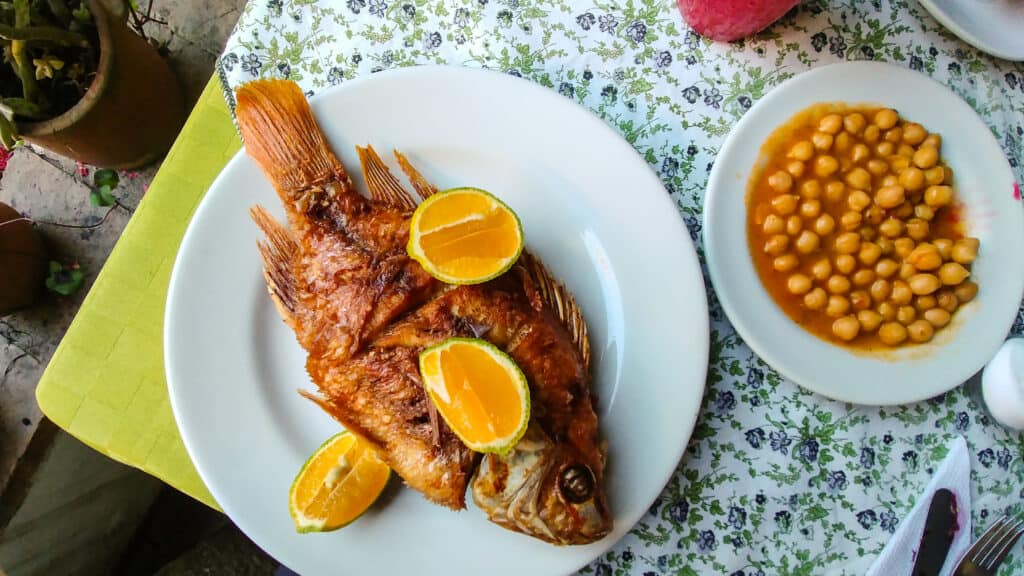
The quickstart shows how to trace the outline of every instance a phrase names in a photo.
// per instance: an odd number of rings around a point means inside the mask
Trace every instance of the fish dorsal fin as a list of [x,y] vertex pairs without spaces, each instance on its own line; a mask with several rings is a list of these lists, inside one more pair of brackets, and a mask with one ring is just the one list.
[[369,144],[366,148],[356,147],[362,166],[364,175],[371,197],[375,200],[387,203],[398,208],[415,209],[416,203],[410,195],[393,175],[373,148]]
[[572,294],[549,272],[540,259],[525,249],[520,256],[519,263],[523,267],[534,284],[542,300],[568,331],[570,338],[577,350],[584,366],[589,367],[590,361],[590,348],[587,327],[581,311],[578,306]]
[[258,247],[264,266],[264,277],[272,299],[285,322],[294,328],[293,324],[298,296],[293,273],[295,261],[298,255],[299,248],[288,229],[278,221],[262,206],[257,205],[250,208],[250,215],[259,228],[264,232],[266,238],[258,242]]
[[437,193],[438,189],[431,184],[408,160],[401,152],[394,150],[393,152],[398,162],[400,167],[410,181],[416,191],[423,200],[432,195]]

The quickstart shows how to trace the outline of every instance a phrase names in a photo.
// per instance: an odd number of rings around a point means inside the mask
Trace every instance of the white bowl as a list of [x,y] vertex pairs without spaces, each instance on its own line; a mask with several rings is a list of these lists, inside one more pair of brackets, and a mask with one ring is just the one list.
[[[826,66],[798,75],[771,91],[752,108],[733,129],[721,149],[712,170],[705,199],[703,228],[709,276],[725,311],[738,333],[757,354],[792,382],[828,397],[857,404],[888,405],[912,402],[938,395],[962,383],[991,359],[1006,336],[1024,293],[1024,267],[1021,255],[1024,244],[1024,214],[1011,170],[994,135],[969,105],[945,87],[923,75],[898,66],[874,62],[852,62]],[[953,324],[938,333],[931,343],[875,354],[847,349],[816,337],[796,324],[777,306],[762,285],[750,258],[746,230],[746,185],[766,137],[781,124],[811,105],[828,102],[885,106],[943,136],[942,157],[954,171],[957,193],[966,206],[965,217],[968,233],[980,239],[981,246],[972,277],[981,286],[977,297],[955,313]]]

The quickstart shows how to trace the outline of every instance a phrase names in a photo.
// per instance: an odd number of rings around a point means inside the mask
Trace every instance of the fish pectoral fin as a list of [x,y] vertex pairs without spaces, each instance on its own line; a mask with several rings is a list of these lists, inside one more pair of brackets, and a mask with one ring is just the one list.
[[263,263],[265,280],[272,299],[283,319],[294,329],[294,315],[298,299],[296,283],[293,272],[296,259],[298,255],[298,245],[287,228],[279,222],[262,206],[257,205],[250,208],[250,215],[259,228],[264,232],[266,239],[258,242],[258,247]]
[[398,208],[415,209],[416,205],[415,201],[394,176],[383,162],[371,145],[364,147],[356,147],[362,166],[363,172],[371,197],[376,200],[387,203]]
[[423,200],[432,195],[437,193],[438,189],[434,186],[409,162],[407,157],[396,149],[393,152],[400,167],[405,174],[416,191]]
[[584,368],[588,369],[590,362],[590,347],[587,326],[581,311],[572,294],[566,289],[564,285],[557,281],[539,258],[527,250],[523,250],[518,263],[525,271],[534,288],[539,294],[541,299],[566,329],[573,344],[576,348]]

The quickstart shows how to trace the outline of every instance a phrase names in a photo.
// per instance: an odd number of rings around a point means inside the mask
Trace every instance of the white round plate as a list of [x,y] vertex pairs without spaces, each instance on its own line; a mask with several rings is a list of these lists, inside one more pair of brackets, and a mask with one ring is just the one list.
[[[787,378],[808,389],[837,400],[870,405],[894,405],[926,399],[952,389],[975,373],[993,356],[1009,330],[1024,293],[1024,269],[1019,262],[1024,243],[1024,211],[1015,193],[1014,177],[997,141],[979,116],[952,91],[923,75],[895,65],[872,62],[852,62],[826,66],[798,75],[772,90],[744,115],[723,144],[710,175],[705,201],[703,229],[710,278],[724,309],[739,334],[755,352]],[[835,102],[894,107],[901,116],[943,136],[941,155],[955,173],[955,190],[966,206],[964,217],[969,235],[980,238],[980,254],[972,269],[980,288],[978,297],[955,313],[953,323],[928,344],[875,355],[850,351],[814,336],[796,324],[774,303],[759,279],[748,251],[745,199],[748,179],[768,135],[798,112],[815,104]]]
[[615,523],[613,532],[602,541],[583,547],[556,547],[493,525],[477,508],[454,512],[428,503],[421,495],[394,482],[384,498],[354,524],[333,533],[297,535],[286,507],[289,486],[304,460],[340,426],[296,392],[296,388],[314,389],[304,369],[305,354],[268,299],[256,246],[260,236],[247,211],[259,202],[280,216],[284,213],[266,178],[242,152],[225,167],[198,208],[185,235],[170,282],[165,321],[165,362],[172,406],[182,437],[198,472],[222,508],[247,535],[286,566],[302,574],[563,574],[581,567],[612,546],[645,513],[673,473],[690,437],[702,399],[708,355],[708,321],[703,277],[688,232],[658,178],[631,146],[597,117],[551,90],[496,72],[455,68],[421,67],[378,74],[333,88],[312,99],[311,105],[331,145],[354,177],[361,173],[353,146],[371,143],[381,152],[400,148],[439,188],[475,185],[495,193],[519,213],[528,245],[575,294],[589,323],[601,433],[610,445],[606,487]]
[[918,0],[941,24],[967,43],[989,54],[1012,61],[1024,61],[1024,3],[1020,0]]

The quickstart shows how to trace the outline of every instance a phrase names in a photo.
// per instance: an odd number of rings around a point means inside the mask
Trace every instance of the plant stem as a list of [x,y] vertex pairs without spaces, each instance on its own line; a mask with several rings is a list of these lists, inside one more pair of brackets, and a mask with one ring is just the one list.
[[75,32],[67,31],[55,27],[39,26],[12,27],[4,24],[0,24],[0,38],[15,41],[31,41],[50,42],[67,46],[88,47],[89,42],[86,36]]
[[[38,101],[38,87],[35,81],[35,75],[34,68],[27,54],[24,40],[11,40],[11,52],[15,65],[15,70],[22,84],[24,98],[29,101],[34,102]],[[15,29],[28,27],[30,23],[29,0],[14,0],[15,18]]]
[[92,229],[97,228],[103,225],[109,215],[117,208],[125,208],[119,203],[114,204],[116,205],[111,206],[103,216],[100,221],[94,224],[86,225],[80,225],[66,224],[42,220],[35,220],[25,217],[14,218],[0,223],[0,227],[19,222],[27,222],[64,228],[77,229]]

